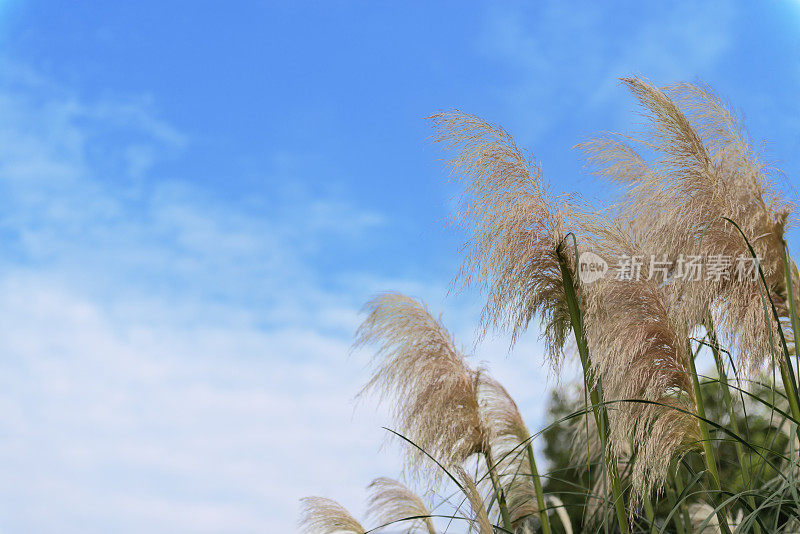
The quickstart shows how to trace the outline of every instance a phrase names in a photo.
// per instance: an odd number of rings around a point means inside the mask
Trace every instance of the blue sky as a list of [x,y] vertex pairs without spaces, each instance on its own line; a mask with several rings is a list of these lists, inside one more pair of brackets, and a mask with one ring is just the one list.
[[[798,184],[800,136],[800,4],[795,2],[667,4],[575,2],[500,3],[276,2],[56,2],[8,0],[0,4],[0,324],[0,532],[292,532],[301,495],[318,494],[337,498],[359,514],[363,509],[363,488],[374,476],[400,474],[393,445],[381,449],[385,411],[351,401],[364,379],[365,353],[347,354],[361,304],[377,291],[395,289],[426,299],[470,348],[481,301],[477,295],[445,296],[459,263],[459,234],[446,224],[452,193],[422,118],[441,108],[459,108],[500,123],[537,156],[553,189],[602,196],[607,192],[585,173],[572,146],[601,129],[624,130],[637,126],[632,100],[615,80],[638,72],[659,83],[703,79],[733,102],[791,190]],[[509,356],[504,338],[490,339],[474,349],[519,400],[532,427],[541,424],[547,390],[557,382],[544,368],[535,328]]]

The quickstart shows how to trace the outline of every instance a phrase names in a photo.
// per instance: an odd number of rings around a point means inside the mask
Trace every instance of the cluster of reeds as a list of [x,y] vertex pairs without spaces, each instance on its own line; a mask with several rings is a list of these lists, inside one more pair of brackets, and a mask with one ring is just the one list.
[[[502,128],[457,110],[430,116],[437,143],[452,156],[448,165],[462,186],[456,219],[465,232],[465,257],[458,282],[479,287],[486,296],[481,328],[508,331],[513,342],[538,318],[550,366],[558,375],[566,355],[575,354],[583,372],[584,403],[552,425],[572,425],[573,463],[586,466],[589,484],[573,486],[585,499],[578,518],[548,487],[555,475],[540,475],[532,435],[511,395],[485,369],[474,367],[442,324],[419,301],[397,293],[381,294],[368,303],[354,345],[374,347],[371,378],[362,390],[390,404],[393,417],[391,432],[405,451],[405,479],[429,498],[424,500],[398,481],[379,477],[370,487],[369,518],[374,526],[368,531],[337,503],[323,498],[305,498],[301,526],[311,533],[435,532],[440,528],[481,532],[572,532],[573,527],[610,532],[796,532],[800,526],[800,488],[797,484],[800,415],[794,334],[798,326],[798,273],[784,240],[793,209],[776,188],[735,113],[707,87],[694,83],[659,88],[639,77],[621,80],[641,105],[647,128],[634,135],[607,133],[579,145],[592,171],[616,185],[618,197],[601,208],[577,197],[550,194],[537,164]],[[588,280],[582,260],[587,253],[620,270]],[[714,262],[713,275],[686,276],[694,258]],[[705,357],[714,363],[713,377],[698,374],[697,360]],[[737,468],[735,478],[721,460],[729,448]],[[723,412],[705,410],[711,398],[722,400]],[[757,416],[770,431],[750,432]]]

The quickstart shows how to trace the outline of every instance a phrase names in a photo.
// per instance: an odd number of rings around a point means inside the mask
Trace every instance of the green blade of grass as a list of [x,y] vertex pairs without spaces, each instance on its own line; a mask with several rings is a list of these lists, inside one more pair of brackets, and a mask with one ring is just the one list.
[[[705,422],[706,416],[703,398],[697,373],[691,347],[689,345],[688,358],[691,374],[691,378],[693,383],[695,407],[697,411],[698,419],[702,438],[703,456],[704,461],[710,475],[710,480],[712,488],[717,491],[721,491],[721,481],[717,467],[710,437],[708,426]],[[718,514],[720,526],[725,534],[730,534],[730,529],[728,525],[724,510],[720,510]]]
[[[608,417],[601,398],[601,386],[598,380],[592,378],[591,365],[588,348],[584,332],[582,314],[574,288],[574,283],[571,268],[560,244],[556,251],[557,253],[562,275],[562,280],[570,315],[570,319],[584,372],[584,379],[589,392],[595,418],[603,449],[603,453],[613,495],[616,515],[622,534],[629,534],[629,529],[626,508],[615,459],[611,457],[607,448],[608,436]],[[577,259],[577,246],[576,251],[576,261]]]

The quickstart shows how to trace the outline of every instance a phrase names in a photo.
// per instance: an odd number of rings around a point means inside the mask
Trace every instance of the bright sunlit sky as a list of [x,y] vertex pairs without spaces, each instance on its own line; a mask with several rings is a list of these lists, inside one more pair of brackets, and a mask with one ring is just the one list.
[[800,4],[793,2],[630,4],[537,2],[445,3],[335,2],[58,2],[6,0],[0,6],[0,532],[121,533],[217,533],[294,532],[300,496],[315,494],[337,498],[359,515],[364,509],[364,488],[375,475],[399,476],[395,446],[383,447],[385,412],[351,400],[364,381],[367,353],[347,354],[363,302],[380,290],[400,290],[427,301],[479,361],[485,361],[518,400],[532,428],[542,426],[548,390],[557,383],[544,365],[535,327],[509,355],[505,338],[493,338],[472,349],[481,300],[474,294],[446,297],[448,285],[459,264],[459,233],[446,225],[452,193],[423,117],[443,108],[459,108],[502,124],[536,155],[553,189],[603,195],[571,147],[599,129],[628,130],[638,122],[632,100],[616,79],[637,72],[660,84],[702,79],[730,99],[791,187],[800,171]]

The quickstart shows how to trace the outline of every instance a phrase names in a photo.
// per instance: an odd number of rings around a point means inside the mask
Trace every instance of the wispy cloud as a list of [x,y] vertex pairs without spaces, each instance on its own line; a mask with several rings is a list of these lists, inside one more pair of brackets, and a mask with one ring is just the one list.
[[[364,297],[380,290],[401,290],[428,301],[435,310],[446,310],[445,321],[469,347],[479,306],[467,296],[445,300],[447,280],[402,279],[349,264],[336,250],[352,248],[390,225],[382,214],[359,204],[346,194],[325,193],[293,178],[292,154],[276,153],[262,188],[223,197],[202,183],[171,175],[163,163],[191,157],[194,139],[159,117],[155,104],[147,99],[90,100],[16,65],[0,81],[0,274],[0,317],[6,334],[0,336],[2,401],[0,405],[0,530],[32,532],[292,532],[301,495],[320,494],[337,498],[357,512],[363,511],[363,489],[376,475],[399,476],[399,462],[392,450],[381,452],[388,409],[374,410],[368,401],[356,411],[352,398],[364,380],[365,352],[347,356]],[[531,335],[518,349],[523,358],[508,361],[506,340],[491,340],[476,350],[475,361],[491,360],[493,369],[533,418],[543,414],[545,374],[538,344]]]
[[0,86],[0,225],[5,252],[0,271],[0,312],[8,335],[1,336],[3,397],[0,413],[2,472],[0,523],[4,530],[33,532],[142,531],[247,532],[292,530],[296,499],[321,477],[331,491],[361,469],[358,454],[380,442],[380,428],[369,416],[353,423],[350,402],[361,366],[347,364],[348,341],[357,321],[357,304],[350,297],[325,290],[325,276],[314,267],[315,252],[328,240],[352,241],[382,221],[379,215],[337,197],[303,196],[270,211],[216,198],[198,184],[165,179],[152,170],[160,158],[176,157],[192,140],[157,118],[144,102],[85,102],[32,76]]

